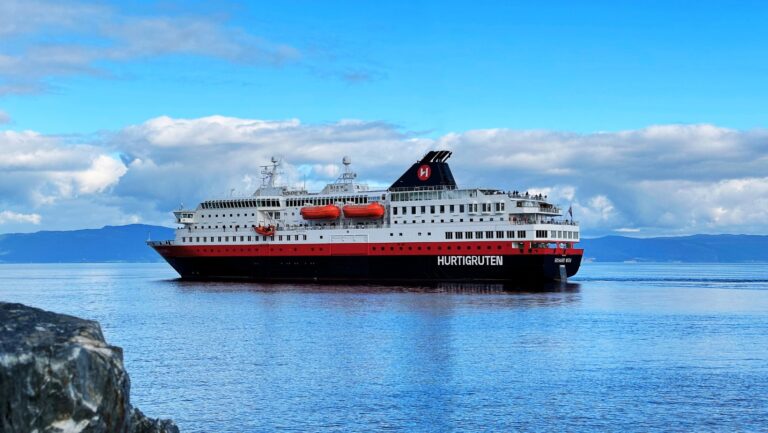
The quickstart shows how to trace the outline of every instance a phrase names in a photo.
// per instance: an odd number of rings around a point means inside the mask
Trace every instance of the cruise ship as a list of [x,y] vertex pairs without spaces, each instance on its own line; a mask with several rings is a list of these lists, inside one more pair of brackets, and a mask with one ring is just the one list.
[[581,233],[570,209],[565,213],[542,194],[482,188],[458,188],[449,166],[450,150],[429,151],[387,189],[373,189],[359,182],[348,157],[343,158],[343,170],[338,179],[317,192],[279,185],[280,161],[274,157],[262,170],[262,185],[249,197],[206,200],[193,209],[180,209],[173,212],[178,227],[173,240],[147,242],[185,279],[243,279],[257,281],[378,282],[534,282],[565,281],[578,271],[584,251],[576,247]]

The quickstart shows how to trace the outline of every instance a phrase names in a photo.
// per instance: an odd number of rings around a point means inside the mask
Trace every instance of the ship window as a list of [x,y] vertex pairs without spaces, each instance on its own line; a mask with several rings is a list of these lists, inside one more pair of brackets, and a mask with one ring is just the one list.
[[518,238],[525,238],[526,236],[526,234],[524,230],[521,230],[517,232],[518,236]]
[[240,240],[241,242],[244,241],[244,236],[240,236]]
[[475,232],[475,235],[476,239],[483,239],[483,232],[481,231],[477,231],[479,232]]
[[200,242],[200,237],[196,237],[196,242]]
[[182,237],[182,242],[186,242],[186,237]]
[[221,242],[222,241],[222,237],[220,235],[218,238],[218,242]]
[[463,233],[461,232],[456,232],[455,234],[455,238],[458,239],[463,239]]
[[425,214],[426,212],[426,206],[421,206],[420,209],[421,214]]
[[473,233],[471,232],[467,232],[465,233],[466,239],[473,239]]
[[493,231],[486,231],[486,239],[491,239],[495,236],[492,235],[494,234]]
[[303,240],[307,240],[307,236],[305,235],[303,235]]
[[430,207],[430,213],[433,214],[435,213],[435,207],[436,206],[432,205]]
[[393,207],[392,209],[393,213],[393,215],[397,215],[398,213],[398,209],[397,207]]
[[461,204],[463,205],[459,205],[459,212],[463,213],[464,211],[465,213],[465,205]]
[[444,213],[445,211],[445,207],[444,205],[440,205],[440,213]]
[[445,235],[445,239],[452,239],[453,237],[453,233],[451,232],[446,232]]
[[247,242],[248,240],[250,243],[251,239],[251,236],[248,236],[247,238]]
[[411,214],[414,214],[415,216],[416,212],[416,206],[412,206],[411,209]]
[[229,237],[227,235],[225,238],[225,242],[228,242],[229,241]]
[[267,241],[267,237],[266,236],[262,236],[262,241],[266,242]]
[[390,233],[390,236],[393,236],[393,233]]
[[295,236],[294,240],[298,241],[299,239],[299,235],[295,235]]
[[283,235],[279,235],[278,238],[279,241],[282,241],[283,239]]
[[402,233],[399,233],[399,236],[402,236]]
[[496,231],[496,238],[499,238],[500,239],[504,237],[504,232],[502,231]]

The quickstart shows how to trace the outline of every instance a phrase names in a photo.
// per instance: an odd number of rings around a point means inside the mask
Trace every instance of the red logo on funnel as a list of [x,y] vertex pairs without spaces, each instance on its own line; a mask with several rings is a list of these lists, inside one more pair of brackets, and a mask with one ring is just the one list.
[[417,173],[418,179],[422,181],[425,181],[429,179],[431,175],[431,168],[430,166],[425,164],[419,167]]

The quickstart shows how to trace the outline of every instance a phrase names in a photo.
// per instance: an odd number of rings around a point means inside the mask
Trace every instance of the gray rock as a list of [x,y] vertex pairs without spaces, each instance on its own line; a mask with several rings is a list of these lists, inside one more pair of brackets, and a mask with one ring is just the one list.
[[0,433],[64,433],[89,432],[132,433],[179,433],[178,427],[170,420],[149,419],[129,403],[130,380],[123,366],[122,348],[106,344],[99,323],[25,306],[0,302]]

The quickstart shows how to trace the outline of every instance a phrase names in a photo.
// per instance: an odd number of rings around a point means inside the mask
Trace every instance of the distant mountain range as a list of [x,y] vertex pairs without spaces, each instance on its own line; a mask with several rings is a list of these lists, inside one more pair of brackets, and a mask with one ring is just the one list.
[[34,233],[0,235],[0,262],[11,263],[66,263],[89,262],[155,262],[162,261],[161,257],[144,242],[149,239],[157,240],[174,238],[174,230],[166,227],[137,224],[121,226],[106,226],[100,229],[90,229],[67,231],[42,231]]
[[[0,263],[65,263],[88,262],[158,262],[163,260],[144,242],[148,239],[159,240],[173,238],[173,229],[159,226],[135,224],[122,226],[106,226],[100,229],[92,229],[68,231],[42,231],[34,233],[0,235]],[[622,262],[626,261],[722,263],[737,262],[768,262],[768,236],[746,235],[695,235],[686,237],[634,238],[614,236],[582,240],[579,246],[585,248],[585,259],[600,262]]]

